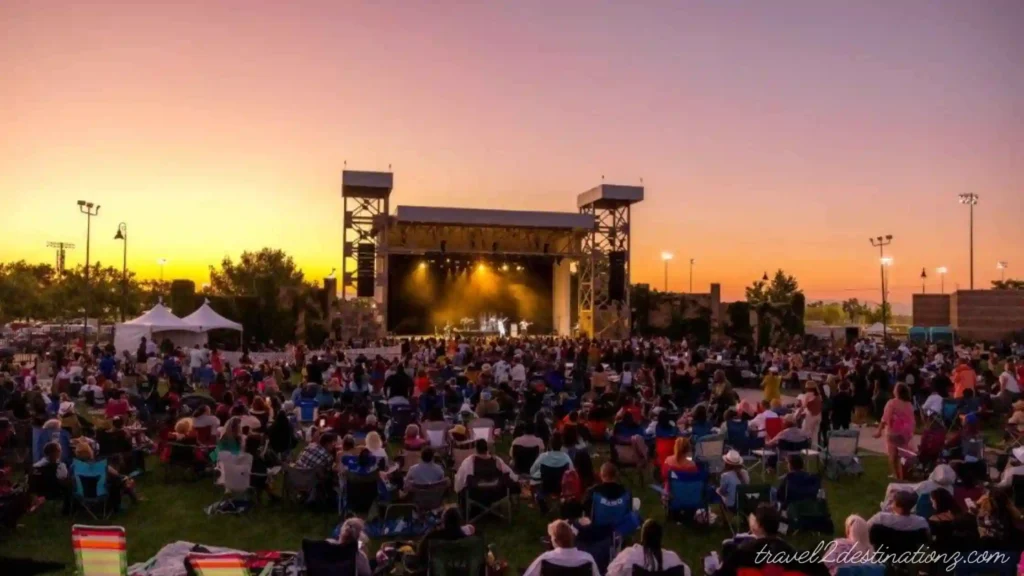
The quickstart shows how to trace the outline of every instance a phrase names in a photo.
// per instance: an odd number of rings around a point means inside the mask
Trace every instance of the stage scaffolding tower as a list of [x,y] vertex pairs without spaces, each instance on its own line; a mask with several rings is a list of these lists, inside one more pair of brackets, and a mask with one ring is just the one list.
[[581,261],[579,267],[578,298],[580,332],[594,338],[605,339],[620,339],[628,337],[631,329],[630,282],[630,217],[632,205],[643,200],[644,188],[640,186],[603,184],[579,195],[577,201],[579,212],[594,216],[594,229],[584,237]]
[[393,185],[393,174],[389,172],[376,172],[344,170],[342,176],[342,193],[344,214],[343,237],[343,253],[341,291],[342,304],[347,300],[350,287],[355,298],[371,298],[376,302],[378,319],[385,317],[386,295],[383,290],[386,285],[387,263],[378,247],[378,236],[374,228],[376,222],[388,215],[390,209],[389,200]]

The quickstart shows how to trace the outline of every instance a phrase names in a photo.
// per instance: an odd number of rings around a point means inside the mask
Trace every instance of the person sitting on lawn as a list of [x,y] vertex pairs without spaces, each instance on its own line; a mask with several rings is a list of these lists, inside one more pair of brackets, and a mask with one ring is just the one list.
[[782,477],[777,488],[776,498],[780,506],[784,509],[791,502],[816,498],[818,493],[808,494],[808,490],[818,482],[818,478],[804,470],[804,458],[799,454],[790,454],[786,460],[790,471]]
[[849,515],[845,521],[845,537],[836,539],[825,549],[831,551],[822,558],[831,575],[835,576],[839,568],[846,566],[853,566],[869,562],[874,549],[870,542],[868,524],[860,515]]
[[237,416],[232,416],[225,424],[220,434],[216,447],[218,452],[222,451],[234,454],[238,454],[241,450],[243,438],[242,430],[242,420]]
[[567,568],[575,568],[586,565],[591,567],[592,576],[600,576],[598,568],[591,554],[577,549],[575,543],[575,535],[570,525],[565,520],[557,520],[548,525],[548,533],[553,549],[538,556],[530,565],[522,576],[541,576],[542,566],[545,562]]
[[689,473],[698,471],[698,467],[695,462],[691,459],[691,445],[688,437],[678,437],[675,441],[673,454],[669,455],[665,460],[661,471],[665,494],[668,495],[670,473],[674,471],[679,472]]
[[560,468],[567,465],[570,470],[573,466],[572,460],[567,453],[563,451],[563,443],[561,434],[555,433],[551,439],[551,447],[549,451],[544,452],[539,455],[532,465],[530,471],[531,477],[535,480],[540,480],[542,475],[541,472],[543,466],[547,466],[553,468]]
[[69,475],[67,467],[61,460],[62,451],[59,442],[48,442],[43,449],[43,457],[33,464],[32,478],[30,483],[32,490],[36,495],[49,500],[59,500],[64,502],[64,513],[69,512],[70,484]]
[[297,467],[302,468],[318,470],[326,477],[327,473],[334,467],[334,449],[338,439],[336,433],[329,431],[322,434],[317,441],[307,445],[300,454],[296,462]]
[[445,479],[445,471],[443,467],[435,461],[435,454],[434,449],[428,446],[421,451],[421,461],[411,466],[404,479],[404,486],[406,491],[410,490],[412,486],[423,486],[432,485],[440,482]]
[[878,512],[868,520],[869,527],[878,525],[901,531],[914,531],[922,529],[929,530],[928,520],[914,514],[918,499],[918,494],[913,491],[902,490],[895,493],[893,499],[892,512]]
[[403,446],[406,451],[419,451],[427,444],[427,440],[420,435],[420,427],[416,424],[407,424],[404,435]]
[[456,473],[454,481],[455,489],[457,493],[461,493],[465,488],[470,477],[474,475],[475,468],[477,461],[493,460],[499,470],[505,477],[511,481],[510,487],[514,492],[518,490],[518,477],[507,465],[503,460],[489,453],[489,447],[486,439],[479,439],[474,443],[475,453],[471,456],[466,458],[462,463]]
[[[759,568],[766,563],[761,559],[766,552],[770,557],[787,558],[794,558],[796,553],[794,548],[783,540],[779,532],[781,513],[768,503],[761,503],[748,518],[751,533],[754,537],[741,543],[730,552],[722,554],[723,562],[711,576],[735,576],[743,568]],[[794,566],[783,566],[784,570],[789,568],[810,576],[826,575],[827,571],[822,564],[801,563]]]
[[716,492],[722,500],[722,504],[729,510],[736,510],[736,504],[737,488],[742,485],[749,484],[750,480],[749,474],[743,465],[743,460],[741,455],[735,450],[730,450],[723,456],[724,469],[720,476],[719,486]]
[[420,542],[417,549],[417,559],[419,566],[424,572],[428,571],[430,560],[429,550],[431,542],[439,541],[448,542],[460,540],[474,534],[476,529],[471,525],[463,525],[463,519],[457,506],[450,506],[442,513],[440,525],[426,534]]
[[628,492],[627,488],[619,482],[618,475],[618,470],[615,465],[609,462],[605,462],[601,467],[599,471],[600,483],[588,489],[583,499],[582,505],[584,514],[589,514],[593,508],[594,498],[596,494],[607,500],[617,500],[623,498]]
[[691,576],[690,567],[683,563],[675,552],[662,548],[663,532],[662,526],[654,520],[646,520],[642,526],[640,536],[640,542],[622,550],[609,565],[607,571],[607,576],[632,576],[635,567],[641,567],[649,573],[657,573],[682,567],[682,576]]

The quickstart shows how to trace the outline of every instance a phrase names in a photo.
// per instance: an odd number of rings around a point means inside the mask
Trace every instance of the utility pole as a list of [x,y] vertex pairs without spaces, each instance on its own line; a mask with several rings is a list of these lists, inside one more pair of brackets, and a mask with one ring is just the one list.
[[693,294],[693,269],[695,261],[695,258],[690,258],[689,263],[690,264],[689,271],[689,293]]
[[91,302],[91,287],[89,283],[90,267],[91,218],[98,215],[101,206],[80,199],[77,203],[81,212],[87,216],[87,239],[86,250],[85,273],[85,284],[86,296],[84,306],[83,331],[83,341],[87,342],[88,336],[88,323],[89,310]]
[[958,195],[960,204],[969,205],[969,237],[970,271],[970,289],[974,290],[974,247],[973,242],[974,238],[973,231],[973,216],[974,208],[978,203],[979,199],[979,195],[975,193],[962,193]]
[[73,243],[53,241],[47,241],[47,247],[54,248],[56,249],[56,270],[58,278],[62,278],[65,270],[65,264],[66,250],[72,250],[76,247]]
[[878,247],[880,252],[880,268],[881,284],[882,302],[881,307],[883,330],[883,343],[887,341],[887,302],[886,275],[885,268],[892,263],[891,258],[887,259],[884,254],[884,247],[891,244],[893,236],[891,234],[868,239],[873,247]]

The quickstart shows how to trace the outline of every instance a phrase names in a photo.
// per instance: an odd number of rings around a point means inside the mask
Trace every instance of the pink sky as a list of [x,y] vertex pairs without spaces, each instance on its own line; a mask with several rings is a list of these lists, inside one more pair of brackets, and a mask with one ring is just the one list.
[[79,197],[104,205],[94,226],[92,258],[119,264],[121,244],[111,239],[120,220],[130,226],[129,265],[148,277],[158,275],[157,258],[168,258],[166,276],[204,280],[207,265],[248,248],[283,247],[313,277],[321,277],[340,262],[340,171],[345,160],[350,168],[395,171],[393,203],[571,211],[578,193],[606,181],[647,185],[647,200],[634,210],[633,279],[662,286],[661,250],[675,252],[669,288],[687,289],[686,258],[696,257],[694,288],[721,281],[725,299],[739,298],[748,282],[780,267],[797,276],[810,298],[878,298],[878,259],[867,238],[891,232],[893,297],[901,302],[920,289],[920,268],[928,268],[930,292],[939,288],[934,268],[948,265],[947,290],[968,284],[967,211],[955,201],[959,192],[977,192],[975,287],[999,277],[996,261],[1009,260],[1012,277],[1024,274],[1024,228],[1024,4],[1014,0],[975,2],[946,1],[604,2],[585,0],[494,2],[90,2],[9,0],[0,4],[0,259],[53,260],[46,240],[75,241],[70,262],[84,261],[85,223],[74,204]]

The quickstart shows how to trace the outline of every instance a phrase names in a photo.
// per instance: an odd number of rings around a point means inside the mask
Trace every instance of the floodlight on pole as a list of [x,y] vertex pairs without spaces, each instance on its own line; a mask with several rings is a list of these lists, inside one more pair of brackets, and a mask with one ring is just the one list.
[[975,193],[960,193],[958,199],[960,204],[969,206],[969,247],[970,269],[970,289],[974,290],[974,249],[973,242],[974,238],[973,231],[973,218],[974,208],[978,203],[979,199],[979,195]]
[[889,234],[868,239],[873,247],[878,247],[880,252],[880,267],[881,287],[882,303],[881,307],[883,330],[883,342],[887,340],[887,311],[886,313],[887,301],[886,268],[892,265],[893,259],[884,255],[884,247],[891,244],[893,236]]
[[1005,281],[1005,271],[1008,266],[1008,261],[997,261],[997,267],[1000,271],[1000,282]]
[[940,286],[941,294],[944,294],[944,277],[948,272],[948,268],[944,266],[936,268],[936,272],[940,275]]
[[90,255],[91,233],[91,218],[99,214],[100,206],[84,200],[78,200],[77,203],[81,213],[87,215],[87,237],[86,246],[85,279],[85,286],[86,296],[84,310],[83,326],[84,338],[88,337],[88,321],[91,299],[89,279],[90,275]]
[[668,293],[668,269],[669,263],[673,258],[673,254],[664,250],[661,254],[661,258],[664,264],[664,292]]

